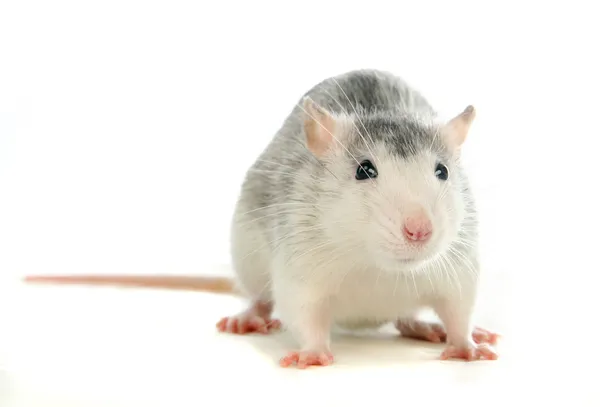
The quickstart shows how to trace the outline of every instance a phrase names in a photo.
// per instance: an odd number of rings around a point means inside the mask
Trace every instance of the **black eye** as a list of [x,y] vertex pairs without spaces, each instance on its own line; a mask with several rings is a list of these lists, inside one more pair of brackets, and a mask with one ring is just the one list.
[[438,163],[436,167],[434,172],[435,176],[441,180],[445,180],[444,181],[448,179],[448,168],[444,165],[440,163]]
[[355,179],[360,180],[373,179],[377,177],[378,173],[374,165],[368,160],[363,160],[357,168]]

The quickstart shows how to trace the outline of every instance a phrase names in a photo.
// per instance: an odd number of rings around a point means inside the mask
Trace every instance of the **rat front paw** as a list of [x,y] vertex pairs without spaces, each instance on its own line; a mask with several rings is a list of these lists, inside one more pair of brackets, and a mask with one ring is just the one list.
[[462,359],[467,361],[484,360],[494,360],[498,358],[497,354],[488,344],[484,343],[477,344],[473,343],[468,343],[460,346],[449,344],[443,352],[440,357],[441,360],[456,359]]
[[296,364],[296,368],[304,369],[310,366],[326,366],[332,364],[334,359],[332,353],[329,351],[292,351],[280,360],[280,366],[287,367]]

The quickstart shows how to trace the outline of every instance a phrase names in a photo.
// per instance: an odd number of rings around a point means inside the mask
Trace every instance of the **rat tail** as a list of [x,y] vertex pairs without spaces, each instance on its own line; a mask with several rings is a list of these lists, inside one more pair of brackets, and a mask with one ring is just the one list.
[[184,290],[208,292],[237,295],[233,279],[225,277],[176,276],[168,275],[34,275],[30,276],[26,276],[24,280],[27,283],[88,285],[98,285],[126,287],[151,288],[177,290]]

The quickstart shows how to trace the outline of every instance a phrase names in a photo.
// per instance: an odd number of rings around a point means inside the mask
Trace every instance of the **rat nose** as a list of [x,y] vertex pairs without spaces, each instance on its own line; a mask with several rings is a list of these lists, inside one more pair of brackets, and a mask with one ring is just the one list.
[[416,241],[423,242],[429,239],[431,235],[432,231],[432,225],[430,220],[425,216],[419,216],[417,217],[410,217],[405,220],[404,229],[404,234],[408,240],[412,241]]

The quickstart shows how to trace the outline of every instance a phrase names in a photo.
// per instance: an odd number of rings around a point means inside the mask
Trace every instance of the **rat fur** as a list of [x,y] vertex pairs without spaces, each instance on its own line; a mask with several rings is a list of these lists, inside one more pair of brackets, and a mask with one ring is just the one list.
[[[472,315],[480,272],[477,250],[477,215],[467,177],[460,163],[460,149],[476,112],[471,105],[449,122],[442,122],[424,97],[396,75],[374,70],[359,70],[324,80],[306,93],[248,172],[242,186],[232,223],[232,256],[239,287],[252,302],[246,311],[220,322],[221,330],[236,332],[268,327],[273,306],[277,307],[283,322],[297,339],[299,347],[282,360],[282,364],[327,364],[331,362],[330,329],[333,322],[346,327],[377,326],[391,321],[408,331],[424,324],[415,319],[415,314],[424,308],[433,308],[446,328],[448,344],[443,357],[495,358],[496,354],[487,344],[476,344],[473,337]],[[414,220],[428,225],[430,237],[424,244],[407,238],[403,231]],[[376,167],[377,177],[358,181],[355,176],[365,159]],[[439,162],[447,168],[448,178],[442,181],[434,175]]]

